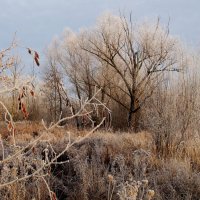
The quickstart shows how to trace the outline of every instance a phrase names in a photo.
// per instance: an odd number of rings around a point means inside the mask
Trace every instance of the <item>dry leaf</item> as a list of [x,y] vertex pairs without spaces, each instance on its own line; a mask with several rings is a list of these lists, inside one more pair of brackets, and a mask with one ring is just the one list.
[[9,122],[7,127],[8,131],[10,131],[11,132],[13,128],[13,126],[11,122]]
[[40,65],[39,61],[37,57],[34,58],[34,59],[38,67]]
[[30,50],[28,47],[28,53],[31,54],[32,54],[31,48]]
[[52,200],[57,200],[56,194],[55,193],[51,191],[52,195]]
[[24,118],[27,119],[28,117],[28,113],[26,109],[26,107],[24,103],[21,103],[22,109],[23,115],[24,113]]
[[39,55],[35,50],[35,58],[39,59]]
[[31,89],[30,93],[33,97],[34,95],[34,91],[32,90]]

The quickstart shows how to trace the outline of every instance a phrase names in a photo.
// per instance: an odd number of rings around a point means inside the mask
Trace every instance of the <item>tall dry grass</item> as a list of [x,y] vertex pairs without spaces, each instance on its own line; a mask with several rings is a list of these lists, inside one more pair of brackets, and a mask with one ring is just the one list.
[[[198,137],[189,139],[188,141],[171,147],[173,154],[169,154],[167,157],[157,152],[153,133],[141,132],[136,134],[130,133],[97,131],[89,138],[73,146],[58,159],[59,164],[53,164],[47,169],[49,174],[45,179],[50,187],[51,191],[55,192],[57,199],[84,200],[109,199],[118,200],[133,199],[180,200],[198,200],[200,196],[200,179],[199,174],[200,164],[199,160],[200,148],[200,140]],[[0,189],[1,199],[9,200],[22,199],[36,199],[41,200],[50,198],[45,183],[41,180],[39,181],[33,178],[23,182],[17,182],[5,188]],[[51,143],[56,153],[59,153],[64,148],[68,141],[65,129],[61,128],[55,130],[45,138],[35,147],[37,161],[44,160],[44,151],[47,141]],[[24,145],[32,139],[37,126],[30,125],[29,133],[16,134],[16,143],[20,145]],[[15,168],[9,166],[1,168],[1,179],[13,176],[23,170],[22,162],[18,165],[16,164]],[[88,131],[81,132],[72,134],[72,141],[79,137],[83,137]],[[27,157],[27,162],[34,155],[30,153]],[[51,160],[51,150],[50,147],[48,156]],[[9,151],[9,141],[5,148]],[[41,134],[39,130],[37,134]]]

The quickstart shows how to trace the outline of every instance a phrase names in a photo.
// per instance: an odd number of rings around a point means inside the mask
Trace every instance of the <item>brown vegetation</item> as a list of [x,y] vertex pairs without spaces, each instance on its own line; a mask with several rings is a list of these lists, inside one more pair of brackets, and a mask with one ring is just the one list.
[[33,77],[23,76],[19,57],[11,55],[14,48],[25,48],[32,56],[34,73],[34,64],[39,65],[39,54],[33,50],[16,44],[14,40],[10,47],[0,52],[0,104],[1,108],[0,139],[0,199],[7,200],[47,200],[60,200],[64,199],[75,200],[95,200],[99,199],[118,200],[198,200],[200,196],[200,133],[200,103],[198,57],[195,53],[183,47],[180,41],[169,34],[169,27],[163,27],[160,22],[137,24],[130,19],[106,14],[99,19],[94,27],[77,33],[68,30],[64,32],[63,36],[51,43],[46,53],[47,62],[43,75],[43,79],[39,82],[33,73]]
[[[176,200],[187,199],[195,200],[199,199],[200,193],[200,180],[198,174],[200,167],[199,157],[200,153],[199,144],[200,146],[200,138],[192,139],[171,149],[178,148],[175,153],[166,157],[159,156],[159,152],[157,152],[153,135],[146,132],[141,132],[136,134],[119,132],[113,133],[102,131],[94,132],[91,137],[73,146],[58,159],[57,162],[65,162],[62,164],[53,164],[48,168],[49,174],[45,178],[50,187],[51,191],[55,192],[57,199],[108,199],[108,193],[112,194],[112,199],[129,199],[123,197],[123,191],[132,188],[132,193],[126,193],[130,195],[130,199],[138,199],[142,195],[144,199],[149,190],[154,190],[155,194],[153,199],[169,199]],[[43,181],[34,182],[34,178],[29,180],[16,183],[1,189],[2,198],[6,200],[25,199],[48,199],[48,192]],[[61,129],[53,132],[38,143],[34,150],[27,158],[37,155],[37,159],[44,159],[45,142],[49,142],[53,147],[55,152],[58,153],[62,151],[68,139],[65,130]],[[33,136],[31,132],[23,138],[16,136],[16,141],[23,145],[27,144]],[[13,167],[9,166],[10,170],[6,168],[1,169],[2,178],[10,178]],[[112,178],[112,182],[110,192],[109,189],[109,178]],[[146,185],[143,186],[137,185],[146,181]],[[49,160],[52,153],[49,147]],[[75,140],[76,134],[70,139]],[[135,191],[136,186],[139,188]],[[136,194],[137,198],[133,198]],[[6,148],[9,148],[9,144]]]

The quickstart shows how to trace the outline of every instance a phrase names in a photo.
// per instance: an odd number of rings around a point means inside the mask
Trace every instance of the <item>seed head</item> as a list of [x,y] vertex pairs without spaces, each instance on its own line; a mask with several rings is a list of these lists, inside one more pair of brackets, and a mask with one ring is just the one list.
[[108,180],[109,182],[113,182],[114,181],[114,177],[110,174],[108,174]]
[[148,190],[147,193],[147,200],[151,200],[155,194],[155,191],[153,190]]
[[147,186],[148,185],[148,181],[149,180],[146,179],[142,180],[142,184],[143,186]]

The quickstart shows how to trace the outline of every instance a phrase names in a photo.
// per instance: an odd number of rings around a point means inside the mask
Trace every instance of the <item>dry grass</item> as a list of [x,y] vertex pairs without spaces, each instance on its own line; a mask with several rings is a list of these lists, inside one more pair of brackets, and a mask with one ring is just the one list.
[[[200,167],[200,139],[197,137],[182,143],[177,146],[171,147],[174,153],[166,157],[160,156],[156,151],[153,135],[147,132],[141,132],[137,134],[131,133],[114,133],[102,131],[97,131],[90,137],[78,144],[76,144],[60,157],[58,161],[68,161],[59,165],[52,165],[50,169],[50,175],[46,178],[52,190],[56,193],[57,199],[83,200],[92,199],[90,200],[103,199],[138,199],[142,197],[142,199],[147,199],[149,191],[155,190],[155,195],[150,198],[160,200],[191,200],[198,200],[200,196],[200,178],[198,174]],[[23,200],[33,198],[40,200],[49,199],[48,192],[43,182],[34,182],[34,180],[27,180],[29,181],[16,183],[6,188],[0,190],[1,199],[10,200],[20,199]],[[43,145],[47,140],[58,154],[67,145],[67,130],[64,128],[59,128],[45,136],[36,148],[38,159],[42,159]],[[20,145],[24,145],[34,138],[41,134],[41,128],[40,124],[22,124],[17,124],[16,142]],[[74,130],[70,130],[72,133],[72,141],[79,137],[83,137],[87,131],[78,132]],[[129,198],[124,197],[124,191],[129,191],[131,187],[135,193],[127,193],[133,196]],[[145,188],[136,185],[143,180],[148,180],[148,184]],[[1,169],[1,180],[5,175],[5,169]],[[113,183],[109,184],[109,176],[113,177]],[[7,169],[6,173],[10,173],[11,169]],[[9,144],[5,146],[9,149]]]

